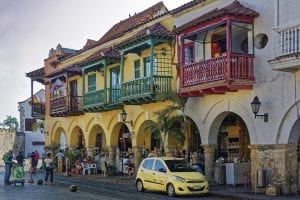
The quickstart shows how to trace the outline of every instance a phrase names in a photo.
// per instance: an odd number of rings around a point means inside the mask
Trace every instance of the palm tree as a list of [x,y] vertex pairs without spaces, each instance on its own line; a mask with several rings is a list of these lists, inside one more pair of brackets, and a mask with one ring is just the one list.
[[173,91],[167,91],[169,92],[160,93],[157,98],[160,100],[167,100],[172,102],[172,105],[169,106],[165,108],[166,112],[173,113],[177,111],[181,111],[182,116],[181,121],[183,125],[183,132],[186,133],[187,141],[187,149],[188,159],[190,159],[190,142],[191,138],[190,129],[190,125],[189,121],[188,121],[185,113],[186,109],[186,103],[188,99],[187,97],[183,97],[178,94],[177,92]]
[[[176,140],[178,146],[182,146],[186,138],[184,132],[188,132],[185,129],[187,128],[186,123],[185,109],[187,98],[180,97],[177,92],[172,91],[168,91],[170,92],[160,93],[157,97],[157,99],[163,101],[167,100],[172,102],[172,104],[168,106],[163,109],[153,113],[156,115],[156,122],[146,125],[145,129],[149,129],[151,133],[158,133],[161,135],[162,139],[161,147],[164,152],[163,146],[164,148],[166,136],[169,135],[173,136]],[[177,115],[176,113],[179,109],[182,113],[182,115]],[[184,126],[184,131],[181,127],[181,124],[185,125]],[[189,148],[189,141],[188,143],[188,150]],[[190,154],[189,150],[187,154]],[[186,135],[189,136],[189,134]],[[182,122],[184,123],[179,123]]]
[[154,115],[156,115],[156,122],[150,123],[145,126],[145,129],[150,131],[152,133],[157,133],[161,136],[161,140],[160,147],[162,151],[162,153],[165,153],[164,150],[165,143],[167,136],[171,136],[175,138],[178,146],[182,146],[185,139],[184,133],[182,131],[180,125],[180,123],[178,127],[178,122],[182,121],[181,116],[172,115],[172,114],[169,110],[165,109],[162,110],[154,112]]
[[8,131],[9,130],[13,132],[17,132],[19,125],[17,118],[13,117],[9,115],[6,115],[6,119],[3,121],[3,125],[6,127],[8,127]]

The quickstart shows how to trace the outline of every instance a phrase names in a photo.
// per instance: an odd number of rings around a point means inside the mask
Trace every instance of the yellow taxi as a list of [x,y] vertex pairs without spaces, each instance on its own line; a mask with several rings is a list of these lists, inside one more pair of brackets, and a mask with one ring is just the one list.
[[186,160],[180,158],[168,157],[150,157],[144,159],[141,163],[138,169],[136,179],[136,187],[139,192],[143,192],[144,190],[159,191],[167,192],[168,196],[183,195],[195,195],[206,194],[209,190],[209,186],[207,181],[202,174],[191,167]]

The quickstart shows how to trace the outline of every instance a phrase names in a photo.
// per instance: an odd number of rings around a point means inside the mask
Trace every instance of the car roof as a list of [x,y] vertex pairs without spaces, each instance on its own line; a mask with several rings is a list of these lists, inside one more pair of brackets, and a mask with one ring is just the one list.
[[166,160],[183,160],[183,158],[171,157],[149,157],[146,159],[160,159],[165,161]]

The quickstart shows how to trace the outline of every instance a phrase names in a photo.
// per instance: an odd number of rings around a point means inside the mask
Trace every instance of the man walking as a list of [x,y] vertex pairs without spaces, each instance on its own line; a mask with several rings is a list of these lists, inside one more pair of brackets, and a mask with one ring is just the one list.
[[63,171],[62,172],[63,167],[63,163],[64,155],[61,149],[56,155],[56,156],[58,160],[58,167],[57,171],[58,173],[62,173]]
[[12,162],[13,154],[12,150],[9,150],[8,152],[3,155],[3,160],[5,164],[5,170],[4,181],[4,185],[6,186],[10,185],[9,179],[10,179],[11,170]]

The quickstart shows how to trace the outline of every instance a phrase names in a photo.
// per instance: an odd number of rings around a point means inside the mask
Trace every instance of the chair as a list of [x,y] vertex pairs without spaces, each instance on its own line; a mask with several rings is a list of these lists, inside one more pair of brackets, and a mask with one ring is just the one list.
[[90,166],[89,168],[88,164],[85,163],[81,163],[82,171],[82,175],[85,175],[87,171],[88,174],[90,174]]
[[96,174],[97,172],[97,167],[96,163],[87,164],[89,165],[89,167],[90,173],[92,170],[93,174]]

